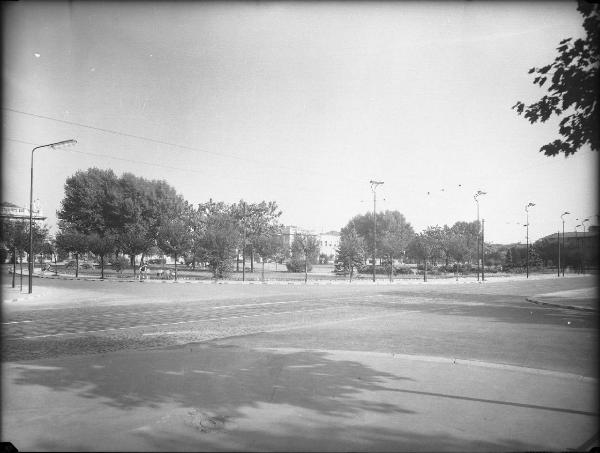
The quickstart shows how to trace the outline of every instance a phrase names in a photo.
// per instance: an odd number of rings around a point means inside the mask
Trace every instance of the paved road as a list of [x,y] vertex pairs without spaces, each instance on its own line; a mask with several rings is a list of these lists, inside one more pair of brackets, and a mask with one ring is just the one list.
[[2,434],[23,451],[119,450],[124,451],[525,451],[586,451],[597,443],[597,313],[533,304],[526,297],[547,293],[578,294],[578,290],[596,286],[594,277],[493,282],[378,285],[230,285],[92,282],[37,280],[33,296],[4,288],[3,321],[3,389]]
[[574,278],[500,282],[379,285],[321,285],[317,286],[277,285],[230,285],[92,282],[36,279],[35,292],[41,297],[4,304],[3,335],[3,359],[9,361],[130,349],[149,348],[246,335],[244,341],[249,345],[262,346],[261,333],[270,332],[281,346],[321,348],[432,355],[489,361],[597,376],[597,317],[595,313],[536,305],[524,300],[531,295],[596,286],[594,277]]

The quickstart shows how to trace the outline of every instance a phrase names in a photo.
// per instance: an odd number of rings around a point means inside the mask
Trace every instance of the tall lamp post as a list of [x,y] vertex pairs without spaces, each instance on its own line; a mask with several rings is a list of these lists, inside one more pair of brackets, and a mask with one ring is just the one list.
[[376,254],[376,188],[384,183],[383,181],[378,181],[370,180],[371,188],[373,195],[373,204],[374,208],[373,209],[374,225],[373,248],[373,256],[372,254],[373,265],[372,278],[374,283],[376,280],[375,264]]
[[582,250],[582,273],[586,274],[585,273],[585,242],[586,238],[585,229],[585,222],[589,222],[589,218],[585,218],[581,223],[583,228],[582,243],[581,252]]
[[578,265],[578,269],[577,273],[580,273],[580,252],[579,248],[580,248],[579,244],[578,233],[577,228],[581,227],[583,225],[579,224],[575,226],[576,247],[577,253],[577,258],[579,262]]
[[50,148],[54,149],[65,146],[72,145],[78,143],[73,139],[63,141],[39,146],[32,149],[31,155],[30,182],[30,194],[29,217],[29,251],[28,268],[29,272],[28,281],[28,293],[32,293],[33,262],[33,234],[32,230],[33,220],[33,163],[34,153],[37,149],[46,148]]
[[[570,214],[570,212],[566,211],[561,215],[563,233],[562,236],[562,240],[563,258],[564,260],[565,244],[565,223],[564,216]],[[561,247],[559,243],[559,273],[561,268],[562,270],[562,275],[564,278],[564,265],[562,264],[561,257]]]
[[529,207],[531,207],[535,206],[535,204],[530,202],[525,206],[526,216],[526,276],[528,279],[529,273],[529,250],[528,231],[529,224],[528,217],[528,211]]
[[475,193],[474,197],[477,207],[477,225],[478,229],[477,240],[477,279],[479,282],[480,276],[480,240],[481,228],[479,220],[479,202],[478,197],[486,194],[486,192],[479,190]]

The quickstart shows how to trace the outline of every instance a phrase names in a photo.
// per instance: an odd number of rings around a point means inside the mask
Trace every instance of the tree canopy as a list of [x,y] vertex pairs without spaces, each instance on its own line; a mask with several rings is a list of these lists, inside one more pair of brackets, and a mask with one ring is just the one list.
[[562,40],[557,48],[558,54],[553,63],[540,67],[534,67],[529,70],[529,74],[534,74],[533,83],[543,88],[545,84],[548,94],[528,106],[519,100],[513,107],[519,115],[524,115],[532,124],[539,121],[544,122],[554,115],[561,118],[559,125],[560,138],[544,145],[539,150],[547,156],[555,156],[562,153],[566,156],[572,155],[587,145],[593,151],[598,151],[600,144],[598,125],[600,121],[598,97],[599,77],[599,55],[598,50],[600,23],[599,4],[579,0],[577,9],[584,17],[583,26],[587,37],[577,39],[567,38]]

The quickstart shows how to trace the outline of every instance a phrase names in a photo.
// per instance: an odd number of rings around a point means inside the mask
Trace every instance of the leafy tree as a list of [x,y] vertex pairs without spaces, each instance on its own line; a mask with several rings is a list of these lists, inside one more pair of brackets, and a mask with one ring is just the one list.
[[358,234],[354,228],[344,228],[341,233],[339,246],[336,251],[335,268],[337,272],[344,272],[345,274],[349,274],[349,280],[351,283],[355,267],[357,270],[364,262],[364,241]]
[[233,260],[236,253],[236,247],[238,239],[238,233],[235,213],[232,212],[232,208],[222,203],[213,203],[212,200],[208,203],[200,205],[199,210],[203,215],[201,218],[202,228],[195,231],[198,235],[197,240],[196,256],[203,261],[207,261],[215,279],[223,278],[233,270]]
[[305,274],[305,284],[307,281],[307,275],[310,265],[314,264],[317,261],[319,248],[318,242],[315,236],[310,234],[295,234],[291,247],[292,251],[290,266],[287,268],[293,271],[299,265],[303,265]]
[[94,232],[87,236],[88,246],[89,250],[100,258],[101,274],[101,279],[104,279],[104,275],[105,257],[111,253],[115,250],[116,240],[115,236],[109,235],[101,235],[95,232]]
[[261,257],[262,259],[262,278],[264,281],[264,267],[265,259],[271,259],[276,260],[283,252],[283,246],[280,235],[282,230],[282,225],[276,225],[271,228],[269,233],[262,234],[256,237],[253,242],[254,248]]
[[101,271],[101,278],[104,278],[104,258],[115,250],[118,244],[117,240],[119,228],[122,223],[122,218],[119,204],[122,197],[117,177],[112,170],[103,170],[96,168],[91,168],[86,171],[79,171],[65,181],[65,196],[57,215],[62,224],[88,237],[88,246],[90,251],[100,257]]
[[527,106],[519,100],[513,107],[519,115],[523,114],[531,123],[544,122],[554,115],[562,118],[559,124],[559,133],[561,137],[541,147],[539,151],[548,156],[555,156],[563,152],[565,156],[574,154],[585,145],[589,145],[592,151],[598,151],[600,144],[598,129],[600,122],[599,107],[597,96],[600,79],[599,74],[599,59],[598,44],[600,40],[600,14],[598,5],[587,1],[579,0],[577,10],[584,16],[583,26],[587,37],[574,40],[570,38],[563,39],[557,48],[558,54],[553,63],[539,68],[533,67],[528,72],[535,75],[533,83],[542,87],[548,82],[547,89],[548,93],[538,101]]
[[124,173],[119,180],[120,196],[118,206],[121,222],[117,229],[117,239],[118,245],[122,252],[130,256],[130,262],[134,272],[134,278],[136,274],[135,256],[142,254],[142,262],[144,256],[156,242],[157,222],[159,213],[156,209],[155,189],[165,183],[155,181],[149,181],[143,178],[137,177],[129,173]]
[[381,255],[386,256],[389,261],[389,271],[390,281],[392,280],[393,272],[393,262],[394,258],[399,258],[406,250],[415,233],[410,223],[406,222],[405,217],[399,212],[386,210],[377,221],[377,228],[381,235],[378,249]]
[[28,237],[25,222],[13,221],[6,219],[2,219],[1,228],[2,228],[1,235],[2,244],[11,252],[12,256],[13,269],[12,278],[12,287],[15,288],[15,281],[17,257],[21,260],[21,274],[22,272],[22,255],[28,246]]
[[513,257],[512,256],[512,252],[510,248],[508,248],[505,253],[504,263],[503,266],[508,269],[511,269],[514,265]]
[[[384,256],[399,257],[414,236],[414,230],[410,224],[400,212],[387,210],[384,212],[377,213],[376,218],[377,225],[376,234],[376,250],[378,257]],[[374,222],[372,213],[365,213],[367,214],[354,216],[343,229],[354,229],[359,237],[362,238],[365,248],[365,252],[368,256],[372,256],[373,251]]]
[[150,237],[149,229],[148,225],[141,223],[126,223],[120,230],[117,236],[117,242],[123,253],[129,255],[130,264],[136,277],[135,257],[141,253],[143,262],[143,255],[147,253],[153,245],[153,241]]
[[192,233],[189,213],[187,203],[181,206],[181,211],[173,217],[164,217],[158,230],[158,246],[164,253],[173,257],[175,261],[175,280],[177,280],[177,266],[178,258],[182,257],[191,249],[192,239]]
[[427,281],[427,265],[428,261],[434,262],[440,255],[440,229],[439,225],[434,227],[429,227],[425,230],[415,236],[408,247],[409,255],[424,262],[424,281]]
[[470,222],[458,221],[450,228],[449,237],[449,250],[450,256],[458,262],[471,261],[477,254],[477,244],[479,225],[477,221]]
[[539,257],[544,266],[548,266],[548,262],[557,263],[558,261],[558,244],[556,238],[552,239],[546,237],[536,241],[531,247],[536,253]]
[[75,255],[76,265],[76,278],[78,277],[79,263],[79,259],[80,255],[90,250],[89,240],[88,236],[78,231],[74,228],[69,228],[66,224],[62,223],[55,239],[57,249],[67,253],[71,253]]
[[118,202],[120,197],[117,177],[112,170],[103,170],[95,168],[91,168],[86,171],[79,171],[74,175],[66,180],[65,187],[65,196],[62,201],[61,208],[57,214],[59,219],[81,232],[87,234],[94,233],[99,236],[103,236],[113,231],[121,222],[120,212]]
[[268,202],[263,201],[259,203],[248,203],[241,199],[240,202],[232,206],[232,212],[237,219],[240,236],[239,241],[239,247],[242,251],[242,257],[243,265],[245,268],[246,251],[248,250],[251,255],[251,273],[253,270],[255,243],[262,241],[262,237],[271,235],[278,226],[278,219],[282,213],[278,208],[276,203],[272,201]]

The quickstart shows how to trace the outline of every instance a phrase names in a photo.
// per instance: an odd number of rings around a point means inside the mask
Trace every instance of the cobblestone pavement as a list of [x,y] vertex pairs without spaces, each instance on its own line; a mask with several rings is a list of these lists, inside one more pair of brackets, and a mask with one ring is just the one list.
[[[290,328],[339,319],[355,318],[378,310],[377,305],[367,301],[362,297],[337,297],[290,299],[283,300],[277,296],[246,300],[231,300],[217,304],[188,302],[170,303],[132,304],[77,308],[61,308],[14,311],[3,318],[3,360],[24,360],[33,358],[75,354],[104,352],[127,348],[144,348],[178,344],[252,333],[281,328]],[[360,301],[363,307],[356,307]]]
[[[144,349],[248,335],[246,342],[259,341],[256,335],[266,332],[280,332],[280,343],[295,347],[294,341],[305,328],[316,328],[320,336],[310,335],[301,341],[316,348],[327,346],[336,349],[372,350],[386,352],[447,355],[549,368],[587,373],[591,367],[589,357],[595,357],[597,315],[553,307],[542,307],[526,301],[525,296],[551,291],[575,289],[595,284],[594,278],[505,282],[475,284],[360,286],[309,286],[154,284],[63,281],[37,281],[34,295],[22,295],[24,300],[3,304],[2,357],[5,362],[78,354],[93,354],[126,349]],[[353,333],[334,326],[354,322]]]

